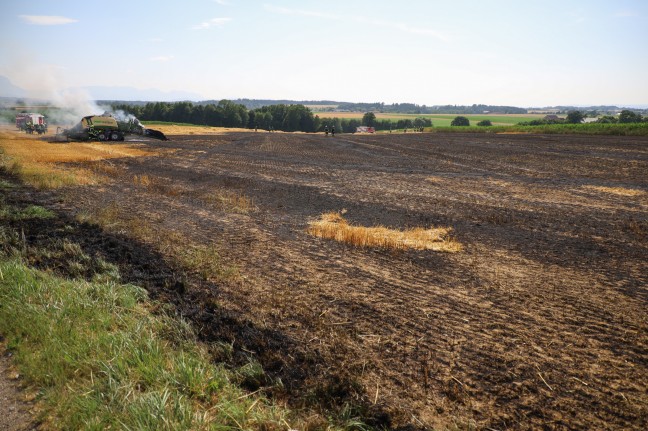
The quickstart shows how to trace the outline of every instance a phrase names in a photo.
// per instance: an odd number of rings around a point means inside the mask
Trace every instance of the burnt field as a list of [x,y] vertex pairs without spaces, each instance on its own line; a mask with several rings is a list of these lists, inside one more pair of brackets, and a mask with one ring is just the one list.
[[[155,297],[170,302],[197,327],[202,338],[213,346],[230,345],[230,355],[214,347],[214,358],[234,364],[254,360],[262,364],[264,375],[248,385],[306,412],[347,411],[372,425],[392,428],[571,429],[646,429],[648,418],[648,139],[625,137],[463,134],[340,135],[334,138],[317,135],[272,133],[235,133],[224,135],[174,135],[169,142],[147,143],[158,155],[85,163],[109,179],[103,185],[65,188],[58,206],[70,214],[97,220],[110,216],[120,236],[138,238],[138,247],[88,233],[84,246],[119,263],[129,280],[146,286]],[[394,228],[449,227],[464,250],[456,253],[360,248],[307,234],[308,223],[326,212],[345,210],[345,218],[355,225]],[[179,258],[178,245],[189,250],[217,250],[220,270],[205,271],[205,264]]]

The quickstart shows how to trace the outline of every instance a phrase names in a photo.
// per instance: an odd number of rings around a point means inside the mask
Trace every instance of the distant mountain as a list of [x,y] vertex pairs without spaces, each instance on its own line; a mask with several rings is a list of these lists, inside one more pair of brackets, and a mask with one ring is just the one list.
[[7,78],[3,76],[0,76],[0,96],[5,97],[27,97],[27,91],[15,85]]
[[[596,110],[601,113],[618,111],[625,108],[637,110],[648,110],[648,105],[642,104],[616,106],[612,105],[588,106],[557,106],[538,108],[527,108],[474,104],[470,106],[450,105],[434,105],[430,106],[407,103],[396,103],[388,105],[381,102],[369,103],[359,103],[325,100],[300,100],[238,99],[232,101],[243,105],[248,109],[255,109],[265,106],[280,104],[298,104],[316,106],[318,112],[353,111],[422,114],[482,114],[486,112],[493,113],[522,113],[534,110],[553,110],[563,112],[571,110],[583,110],[587,111]],[[164,91],[156,89],[141,89],[123,86],[88,86],[77,88],[88,93],[92,100],[106,102],[125,102],[135,105],[142,105],[148,102],[168,102],[189,101],[198,104],[217,104],[219,100],[205,100],[199,94],[185,91]],[[28,98],[28,91],[15,85],[6,76],[0,76],[0,98],[5,102],[13,98]]]
[[128,101],[159,101],[163,102],[182,101],[197,101],[201,99],[201,96],[195,93],[180,91],[164,91],[156,89],[139,89],[132,87],[93,86],[81,87],[81,89],[89,93],[90,97],[95,100]]
[[[341,102],[325,100],[301,100],[303,101],[288,100],[255,99],[238,99],[233,102],[244,105],[248,109],[256,109],[261,107],[282,104],[289,105],[296,104],[325,107],[330,106],[332,109],[337,107]],[[212,103],[218,103],[218,101],[213,100],[209,101],[200,102],[205,104]]]
[[[88,93],[91,99],[98,100],[131,101],[162,101],[166,102],[181,101],[197,101],[203,99],[200,95],[196,93],[181,91],[164,91],[156,89],[139,89],[132,87],[91,86],[77,88]],[[0,76],[0,97],[5,98],[22,98],[28,96],[28,91],[15,85],[6,76]]]

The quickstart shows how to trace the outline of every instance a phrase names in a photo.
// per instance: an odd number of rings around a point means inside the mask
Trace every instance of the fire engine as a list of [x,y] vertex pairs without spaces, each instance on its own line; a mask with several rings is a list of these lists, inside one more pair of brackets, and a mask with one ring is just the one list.
[[16,115],[16,126],[20,131],[24,131],[27,133],[32,134],[35,132],[39,134],[43,134],[47,132],[47,124],[45,118],[42,114],[34,113],[21,113]]

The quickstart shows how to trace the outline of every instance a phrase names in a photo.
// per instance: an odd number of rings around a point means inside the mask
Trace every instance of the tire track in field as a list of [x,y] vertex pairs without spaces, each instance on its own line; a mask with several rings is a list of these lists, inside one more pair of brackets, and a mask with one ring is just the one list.
[[[259,210],[248,214],[230,214],[195,204],[190,195],[160,196],[124,184],[91,197],[122,202],[130,214],[157,215],[163,228],[180,230],[193,242],[222,245],[227,262],[237,262],[248,277],[246,285],[223,285],[218,295],[220,306],[241,316],[261,334],[278,334],[288,342],[280,357],[261,348],[274,340],[238,341],[243,349],[256,352],[262,362],[300,396],[339,378],[353,378],[362,389],[357,398],[379,405],[398,426],[416,423],[413,416],[432,428],[472,420],[481,428],[547,429],[642,428],[648,415],[648,400],[642,382],[648,380],[648,323],[645,317],[648,279],[643,270],[647,251],[637,234],[622,223],[624,217],[646,216],[641,201],[573,191],[602,178],[646,188],[640,140],[605,141],[610,149],[606,158],[604,138],[563,138],[427,136],[331,137],[278,134],[246,134],[210,139],[183,140],[176,156],[133,164],[131,173],[155,172],[189,193],[193,188],[226,187],[253,197]],[[452,225],[467,250],[457,255],[363,250],[307,236],[304,231],[310,216],[347,207],[349,219],[362,225],[383,224],[399,228],[423,223]],[[578,164],[562,160],[585,156],[595,147],[598,155],[584,166],[594,166],[592,176],[584,176]],[[602,171],[628,161],[626,171],[610,170],[606,178]],[[291,378],[290,370],[298,370],[299,378]],[[639,156],[636,164],[627,159]]]

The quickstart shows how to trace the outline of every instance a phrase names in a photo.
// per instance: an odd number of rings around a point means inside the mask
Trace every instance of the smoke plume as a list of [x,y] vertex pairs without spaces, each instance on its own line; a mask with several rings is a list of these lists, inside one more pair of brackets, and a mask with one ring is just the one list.
[[26,90],[29,98],[35,101],[48,103],[53,109],[48,110],[48,120],[50,124],[70,125],[79,121],[84,116],[101,114],[105,111],[94,102],[88,92],[79,88],[71,88],[66,85],[65,68],[53,65],[34,64],[32,60],[24,56],[13,60],[11,66],[1,71],[18,86]]

